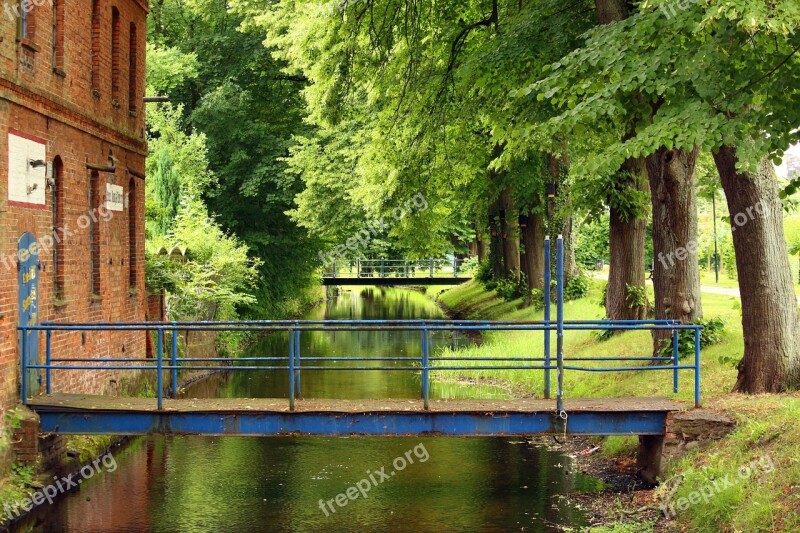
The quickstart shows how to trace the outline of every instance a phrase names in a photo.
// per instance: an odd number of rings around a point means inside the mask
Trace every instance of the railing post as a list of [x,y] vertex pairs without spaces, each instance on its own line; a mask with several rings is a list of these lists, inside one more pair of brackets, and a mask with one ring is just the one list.
[[563,236],[559,235],[557,242],[557,348],[557,409],[559,414],[564,411],[563,396],[563,377],[564,372],[563,365],[564,308],[564,255]]
[[171,367],[172,365],[171,374],[172,396],[173,399],[177,399],[178,395],[178,371],[177,366],[178,360],[178,335],[177,324],[173,323],[171,346]]
[[295,366],[295,382],[296,394],[302,396],[301,381],[300,369],[301,365],[301,347],[300,340],[301,332],[299,328],[299,323],[297,320],[295,323],[295,355],[296,359]]
[[405,278],[409,278],[408,259],[409,258],[405,258],[404,263],[404,276]]
[[295,411],[295,336],[295,332],[293,327],[289,329],[289,395],[290,411]]
[[157,332],[157,406],[158,410],[163,410],[163,333],[165,332],[160,328],[156,330]]
[[458,264],[458,259],[456,255],[454,253],[453,266],[453,277],[455,278],[459,277],[457,276]]
[[430,278],[433,278],[434,276],[434,260],[431,256],[430,261]]
[[28,370],[27,366],[28,348],[27,344],[28,332],[26,328],[21,329],[22,337],[21,344],[22,342],[21,351],[21,380],[20,387],[21,401],[23,405],[27,405],[28,395]]
[[51,361],[52,357],[51,342],[51,335],[52,331],[48,329],[46,332],[46,365],[47,367],[45,371],[46,391],[47,395],[52,393],[51,382]]
[[550,399],[551,393],[551,381],[550,368],[551,356],[550,352],[551,346],[550,330],[551,308],[551,271],[550,267],[551,261],[551,244],[550,237],[546,235],[544,243],[544,286],[543,290],[544,310],[544,319],[546,327],[544,331],[544,364],[545,368],[544,385],[544,399]]
[[360,258],[359,256],[356,260],[356,265],[357,273],[356,277],[359,278],[361,277],[361,269],[360,262]]
[[679,386],[679,372],[678,368],[679,360],[679,333],[677,329],[673,331],[673,337],[672,341],[673,345],[673,392],[678,394]]
[[382,256],[381,258],[380,269],[380,277],[383,278],[385,277],[385,257]]
[[429,331],[423,323],[422,346],[422,378],[421,380],[423,404],[425,410],[429,410]]
[[695,407],[698,408],[701,406],[701,397],[700,380],[701,376],[700,357],[700,326],[695,326],[694,330],[695,356]]

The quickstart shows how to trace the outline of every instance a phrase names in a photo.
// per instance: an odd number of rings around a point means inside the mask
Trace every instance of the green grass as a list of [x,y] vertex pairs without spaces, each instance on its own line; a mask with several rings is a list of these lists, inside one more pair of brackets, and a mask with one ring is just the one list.
[[[738,479],[740,467],[758,464],[769,458],[774,467],[768,472],[762,471],[680,510],[670,528],[705,532],[728,531],[800,531],[800,399],[800,394],[746,396],[729,393],[738,373],[726,360],[738,360],[744,353],[739,298],[703,293],[702,302],[705,317],[721,316],[727,325],[721,342],[703,350],[701,358],[701,390],[705,407],[734,412],[739,424],[734,432],[722,440],[701,446],[669,465],[667,476],[672,479],[658,490],[655,504],[689,498],[724,478]],[[672,394],[671,371],[641,371],[621,373],[592,373],[567,370],[565,374],[565,397],[663,396],[692,403],[693,395],[693,375],[691,371],[681,371],[679,394]],[[540,320],[544,314],[522,306],[522,301],[505,302],[473,282],[462,286],[439,292],[438,299],[446,308],[464,318],[518,320]],[[603,343],[587,332],[567,331],[565,335],[565,356],[611,355],[646,356],[652,352],[651,336],[647,331],[625,332]],[[482,345],[459,350],[458,355],[489,357],[514,356],[542,356],[543,333],[515,331],[487,333]],[[542,397],[543,371],[464,370],[457,377],[506,383],[515,394]],[[595,281],[587,298],[565,303],[565,318],[570,319],[602,318],[604,309],[598,304],[602,284]],[[615,437],[604,439],[601,452],[605,456],[631,455],[636,443],[636,438]],[[653,522],[627,522],[591,530],[604,532],[653,531]],[[483,362],[463,361],[464,366],[490,366]]]
[[[689,402],[693,400],[694,380],[693,370],[680,371],[680,389],[677,395],[672,393],[672,375],[670,371],[642,371],[619,373],[585,372],[566,370],[564,377],[565,397],[663,396]],[[735,360],[741,358],[743,351],[742,333],[737,298],[721,295],[703,294],[704,316],[721,316],[726,323],[726,330],[720,343],[704,350],[701,359],[701,394],[705,397],[723,394],[729,391],[736,378],[736,369],[719,361],[722,356]],[[473,282],[441,293],[438,299],[444,306],[463,317],[489,319],[520,320],[541,320],[544,312],[522,307],[522,300],[506,302],[487,292],[477,283]],[[588,331],[566,331],[564,339],[564,357],[613,356],[648,356],[652,354],[652,341],[649,331],[632,331],[616,335],[601,343]],[[482,345],[459,350],[458,355],[480,357],[541,357],[543,353],[544,332],[512,332],[487,332]],[[506,381],[520,394],[542,395],[544,384],[544,372],[523,370],[466,370],[457,372],[459,377],[482,381]],[[587,298],[565,303],[565,318],[570,319],[600,319],[605,312],[599,304],[601,290],[599,282],[595,281]],[[608,362],[580,362],[581,366],[638,366],[638,363]],[[464,361],[458,363],[464,366],[491,366],[484,361]],[[551,384],[555,384],[555,372],[551,373]],[[551,353],[554,353],[555,338],[553,334]],[[441,355],[455,355],[445,352]]]

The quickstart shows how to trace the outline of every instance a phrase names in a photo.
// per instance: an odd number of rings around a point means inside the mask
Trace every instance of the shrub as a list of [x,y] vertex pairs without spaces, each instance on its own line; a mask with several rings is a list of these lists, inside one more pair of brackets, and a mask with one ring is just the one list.
[[493,271],[491,263],[488,261],[481,261],[478,266],[477,271],[474,276],[474,279],[486,286],[486,284],[492,280],[493,276]]
[[[725,321],[720,317],[713,317],[706,320],[701,319],[691,323],[704,326],[700,333],[700,347],[704,348],[721,342],[725,329]],[[694,330],[681,330],[678,335],[678,348],[679,360],[694,355]],[[664,340],[664,345],[659,351],[659,355],[663,357],[668,357],[672,356],[672,338]]]
[[523,293],[523,285],[515,277],[508,277],[510,278],[498,280],[496,291],[498,295],[506,301],[511,301],[521,297]]
[[564,289],[564,297],[565,301],[577,300],[585,297],[588,293],[590,280],[582,271],[579,275],[573,277],[568,280]]

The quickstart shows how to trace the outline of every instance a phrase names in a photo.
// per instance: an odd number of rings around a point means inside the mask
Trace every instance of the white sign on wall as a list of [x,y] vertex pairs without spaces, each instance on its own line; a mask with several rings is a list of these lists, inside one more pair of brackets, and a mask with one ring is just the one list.
[[44,142],[20,134],[8,133],[9,170],[8,175],[8,200],[13,203],[28,204],[39,206],[44,206],[46,202],[46,146]]
[[110,211],[124,211],[124,192],[122,186],[106,183],[106,208]]

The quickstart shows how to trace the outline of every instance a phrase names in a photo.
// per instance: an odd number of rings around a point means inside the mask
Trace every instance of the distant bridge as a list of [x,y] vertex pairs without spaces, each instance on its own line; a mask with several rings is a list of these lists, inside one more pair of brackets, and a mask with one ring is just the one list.
[[[659,467],[668,414],[687,406],[662,398],[565,398],[563,383],[565,372],[610,372],[619,373],[664,371],[671,374],[674,393],[678,391],[680,370],[694,373],[695,407],[700,405],[700,326],[671,320],[573,321],[564,320],[563,242],[559,238],[557,261],[556,318],[552,321],[550,306],[546,306],[542,321],[386,320],[102,323],[80,324],[49,323],[18,327],[22,335],[45,332],[45,361],[29,361],[27,343],[21,343],[21,400],[39,414],[43,433],[87,434],[308,435],[454,435],[487,436],[549,434],[598,435],[639,435],[641,468],[653,479]],[[381,399],[349,400],[303,399],[301,383],[303,374],[320,371],[359,372],[364,371],[411,372],[420,376],[420,400]],[[543,388],[540,399],[488,400],[439,400],[430,398],[431,374],[468,370],[497,370],[543,372]],[[371,331],[415,332],[419,334],[421,355],[327,356],[299,353],[303,332]],[[287,388],[285,398],[246,399],[242,398],[179,399],[179,372],[200,370],[252,373],[253,379],[265,379],[265,370],[285,372]],[[668,330],[672,333],[673,349],[671,356],[607,356],[573,357],[564,355],[563,342],[567,332],[584,331]],[[255,357],[180,358],[177,347],[180,331],[287,332],[286,352]],[[436,354],[431,348],[431,334],[440,331],[541,331],[543,335],[542,355],[511,356],[501,351],[479,357]],[[156,335],[156,358],[62,358],[53,353],[54,338],[105,330],[134,330]],[[102,370],[155,372],[155,398],[128,398],[58,393],[58,375]],[[694,361],[685,364],[678,359],[679,336],[684,331],[693,337]],[[545,269],[544,300],[551,301],[549,269]],[[44,378],[45,394],[29,394],[30,387]],[[545,265],[550,263],[550,240],[545,241]],[[554,400],[550,386],[553,374],[556,380]]]
[[367,260],[357,259],[350,261],[333,261],[323,272],[323,284],[331,286],[340,285],[456,285],[469,281],[472,277],[472,270],[465,265],[466,259],[456,257],[449,259],[431,258],[413,261],[386,259]]

